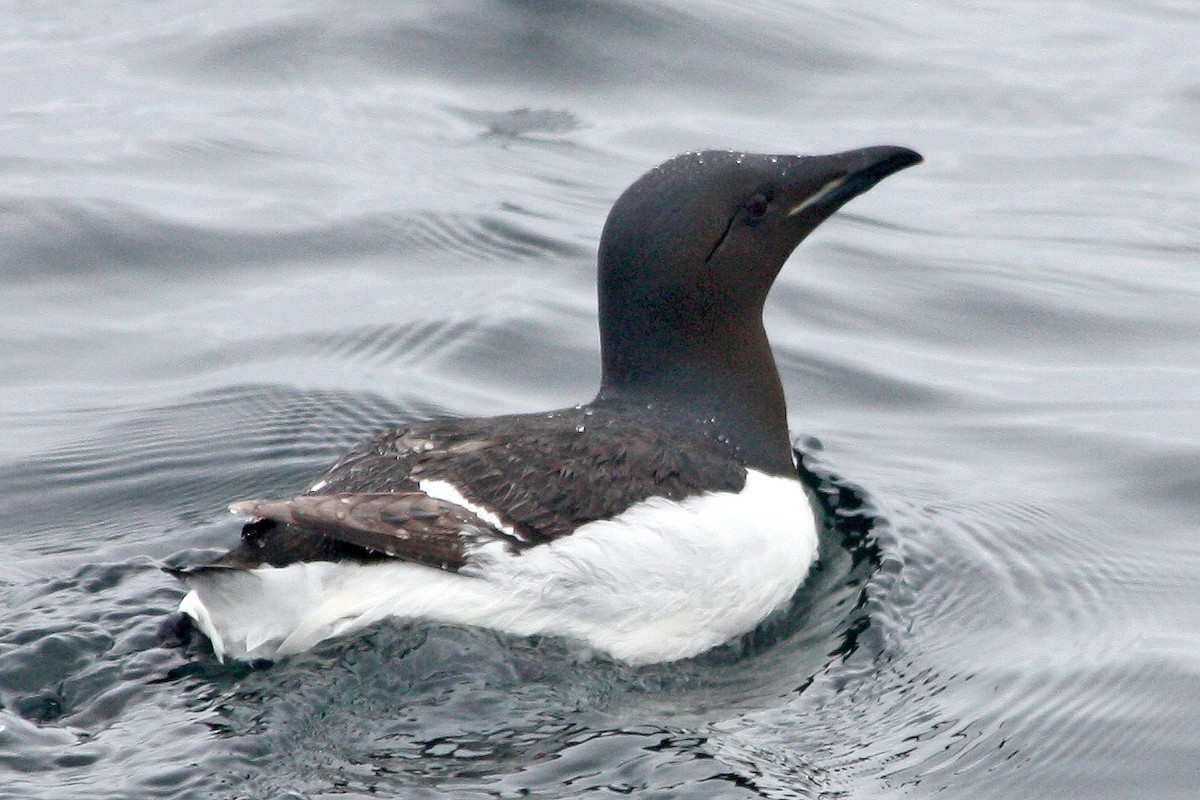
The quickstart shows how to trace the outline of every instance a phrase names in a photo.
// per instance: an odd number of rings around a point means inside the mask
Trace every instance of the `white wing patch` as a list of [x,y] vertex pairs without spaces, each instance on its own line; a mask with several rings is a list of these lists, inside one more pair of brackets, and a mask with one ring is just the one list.
[[418,481],[418,488],[428,496],[454,504],[466,509],[485,522],[508,535],[520,541],[527,541],[526,537],[520,535],[509,525],[505,524],[495,512],[490,509],[471,502],[464,497],[459,489],[447,481],[438,479],[427,479]]
[[[192,589],[179,606],[209,636],[219,657],[273,659],[307,649],[325,639],[352,631],[389,616],[481,626],[520,635],[555,635],[579,640],[618,659],[635,664],[669,661],[697,655],[753,629],[767,616],[787,604],[806,577],[817,552],[816,519],[800,481],[750,470],[742,493],[714,492],[677,502],[657,497],[638,503],[616,518],[584,524],[571,535],[514,554],[505,548],[481,548],[457,574],[407,562],[318,562],[240,571],[206,570],[188,578]],[[488,519],[444,481],[429,481],[420,488],[435,497],[457,503]]]

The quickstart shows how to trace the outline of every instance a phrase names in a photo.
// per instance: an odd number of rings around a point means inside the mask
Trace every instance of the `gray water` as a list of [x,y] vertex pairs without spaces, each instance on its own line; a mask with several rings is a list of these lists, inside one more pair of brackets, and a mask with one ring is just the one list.
[[[0,50],[0,796],[5,798],[285,797],[1196,798],[1200,788],[1200,7],[1190,1],[729,3],[469,1],[422,4],[165,2],[145,3],[4,3]],[[928,159],[856,200],[799,248],[776,285],[765,320],[784,376],[792,428],[827,512],[820,568],[789,614],[742,642],[681,664],[635,669],[582,655],[569,644],[451,627],[387,624],[264,670],[219,667],[202,648],[159,648],[155,628],[183,594],[160,565],[209,555],[237,540],[228,502],[297,491],[350,443],[387,424],[434,414],[486,415],[563,406],[591,398],[599,374],[592,259],[612,199],[644,169],[696,147],[813,154],[878,143],[908,144]]]

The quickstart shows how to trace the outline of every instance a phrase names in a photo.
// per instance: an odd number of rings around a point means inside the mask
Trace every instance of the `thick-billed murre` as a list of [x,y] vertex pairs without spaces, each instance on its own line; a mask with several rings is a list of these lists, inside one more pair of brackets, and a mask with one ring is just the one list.
[[203,566],[172,570],[190,586],[179,607],[210,640],[218,658],[275,659],[390,616],[487,627],[521,635],[543,634],[572,638],[629,663],[649,663],[691,657],[749,631],[792,598],[817,556],[815,516],[796,472],[787,425],[784,393],[762,322],[763,302],[792,249],[840,206],[890,174],[922,161],[911,149],[883,146],[812,157],[708,151],[679,155],[643,175],[617,199],[601,235],[598,259],[599,315],[603,371],[599,394],[588,404],[546,413],[417,422],[381,433],[344,456],[304,493],[291,499],[238,501],[230,510],[249,516],[239,546]]

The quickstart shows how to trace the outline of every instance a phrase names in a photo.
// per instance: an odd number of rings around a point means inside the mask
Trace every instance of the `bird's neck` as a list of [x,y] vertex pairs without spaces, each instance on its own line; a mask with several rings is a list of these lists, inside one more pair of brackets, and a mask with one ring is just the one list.
[[617,336],[615,331],[602,331],[603,378],[596,404],[636,406],[640,413],[661,413],[675,419],[691,420],[734,449],[744,465],[774,474],[794,474],[784,395],[779,374],[760,318],[721,326],[699,334],[661,329]]

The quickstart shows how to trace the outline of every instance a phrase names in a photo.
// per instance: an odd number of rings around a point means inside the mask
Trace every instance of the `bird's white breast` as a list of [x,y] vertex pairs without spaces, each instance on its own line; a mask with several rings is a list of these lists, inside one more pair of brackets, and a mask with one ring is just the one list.
[[817,555],[815,518],[800,482],[751,470],[741,493],[713,492],[677,502],[657,497],[638,503],[613,519],[587,523],[568,536],[514,553],[498,542],[476,548],[459,574],[396,560],[368,563],[318,562],[234,573],[223,571],[197,574],[181,606],[211,639],[219,656],[274,658],[307,649],[323,639],[363,627],[387,616],[482,626],[521,635],[544,634],[574,638],[624,661],[644,664],[694,656],[748,631],[791,599]]

